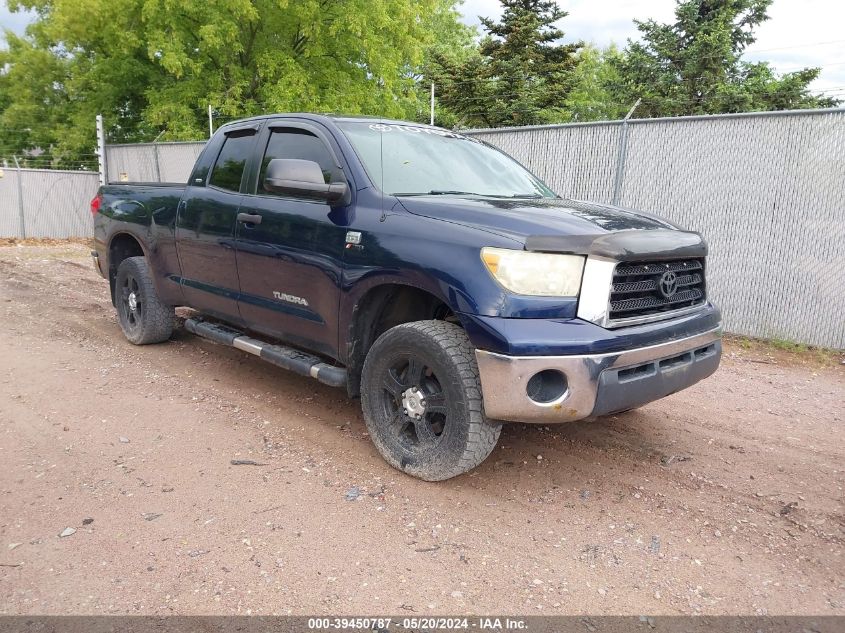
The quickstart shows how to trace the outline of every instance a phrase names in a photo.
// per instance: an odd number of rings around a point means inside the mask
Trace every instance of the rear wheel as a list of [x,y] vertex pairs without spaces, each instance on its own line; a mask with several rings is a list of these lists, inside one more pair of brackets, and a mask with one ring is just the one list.
[[501,425],[484,418],[479,377],[473,348],[464,331],[456,325],[442,321],[422,321],[397,326],[382,334],[369,351],[365,361],[362,376],[362,407],[370,436],[385,460],[393,466],[413,476],[430,481],[444,480],[466,472],[483,462],[492,451],[500,434]]
[[140,345],[163,342],[171,336],[174,326],[174,308],[161,302],[157,295],[145,257],[138,256],[125,259],[119,265],[115,282],[115,304],[121,329],[128,340],[134,344]]

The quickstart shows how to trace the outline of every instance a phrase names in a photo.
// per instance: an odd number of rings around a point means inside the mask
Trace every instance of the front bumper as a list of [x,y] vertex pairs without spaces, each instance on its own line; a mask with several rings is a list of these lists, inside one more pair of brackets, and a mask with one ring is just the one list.
[[[690,386],[715,372],[719,364],[721,353],[721,327],[688,337],[659,344],[612,353],[562,356],[509,356],[481,350],[475,350],[482,386],[485,414],[490,419],[532,423],[559,423],[626,410],[663,397]],[[551,370],[562,373],[566,379],[565,391],[547,403],[535,400],[528,396],[528,383],[538,372]]]

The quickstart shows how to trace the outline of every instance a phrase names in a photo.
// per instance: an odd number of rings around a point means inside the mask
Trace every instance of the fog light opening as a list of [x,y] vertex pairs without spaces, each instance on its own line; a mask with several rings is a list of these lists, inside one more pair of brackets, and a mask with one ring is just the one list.
[[533,401],[540,404],[547,404],[560,399],[566,392],[568,388],[568,383],[565,375],[557,370],[547,369],[534,374],[527,383],[526,390],[528,397]]

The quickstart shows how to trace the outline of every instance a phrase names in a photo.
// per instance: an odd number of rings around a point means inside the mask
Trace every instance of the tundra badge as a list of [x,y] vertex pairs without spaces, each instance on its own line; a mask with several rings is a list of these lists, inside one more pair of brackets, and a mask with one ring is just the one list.
[[284,293],[277,291],[273,291],[273,295],[275,299],[283,301],[300,305],[306,307],[309,305],[306,299],[296,296]]

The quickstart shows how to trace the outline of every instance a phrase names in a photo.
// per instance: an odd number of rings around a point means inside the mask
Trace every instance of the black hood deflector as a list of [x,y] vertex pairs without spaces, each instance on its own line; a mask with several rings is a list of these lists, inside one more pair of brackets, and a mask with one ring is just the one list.
[[705,257],[708,251],[706,243],[700,233],[665,229],[629,230],[597,235],[548,235],[528,236],[525,240],[525,250],[541,252],[589,255],[622,261],[666,260]]

